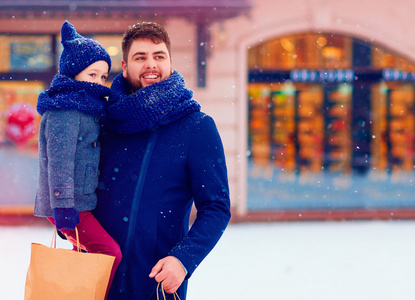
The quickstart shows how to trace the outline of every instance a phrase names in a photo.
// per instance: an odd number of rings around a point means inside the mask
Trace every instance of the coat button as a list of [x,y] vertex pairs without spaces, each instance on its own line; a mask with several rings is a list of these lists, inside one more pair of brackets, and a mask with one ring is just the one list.
[[96,148],[97,146],[97,142],[95,141],[91,143],[92,148]]
[[57,190],[54,191],[54,196],[58,197],[60,194],[61,193]]

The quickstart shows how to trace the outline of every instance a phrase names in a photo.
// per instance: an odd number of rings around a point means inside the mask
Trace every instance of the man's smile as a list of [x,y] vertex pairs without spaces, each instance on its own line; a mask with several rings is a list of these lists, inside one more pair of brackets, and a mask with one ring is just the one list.
[[156,79],[160,76],[157,74],[151,73],[149,74],[144,74],[142,77],[145,79]]

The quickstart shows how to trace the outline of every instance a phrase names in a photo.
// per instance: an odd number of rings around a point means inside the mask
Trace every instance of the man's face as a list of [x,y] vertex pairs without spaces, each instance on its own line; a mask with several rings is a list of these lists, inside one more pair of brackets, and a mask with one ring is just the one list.
[[127,79],[134,92],[142,88],[163,80],[169,77],[172,73],[172,68],[171,59],[166,46],[165,43],[155,44],[151,39],[140,39],[138,40],[134,40],[128,54],[128,62],[122,61],[123,73],[123,77]]

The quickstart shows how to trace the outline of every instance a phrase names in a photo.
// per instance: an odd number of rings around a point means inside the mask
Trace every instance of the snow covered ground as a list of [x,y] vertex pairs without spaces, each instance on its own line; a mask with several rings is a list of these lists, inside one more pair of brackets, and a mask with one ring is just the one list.
[[[284,300],[415,300],[415,221],[354,221],[352,222],[310,222],[288,223],[234,224],[229,226],[221,241],[195,272],[189,283],[188,300],[227,300],[231,299],[246,300],[269,299]],[[44,226],[32,227],[0,227],[0,239],[3,245],[0,249],[0,300],[23,300],[24,284],[30,253],[30,243],[35,242],[49,245],[53,229]],[[66,241],[59,241],[58,246],[62,248],[70,248]]]

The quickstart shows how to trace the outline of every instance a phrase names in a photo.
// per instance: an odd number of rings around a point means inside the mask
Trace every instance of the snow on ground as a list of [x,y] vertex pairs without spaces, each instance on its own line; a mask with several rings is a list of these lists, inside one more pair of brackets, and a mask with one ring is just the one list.
[[[188,300],[227,300],[231,299],[250,300],[265,299],[300,300],[415,300],[414,278],[415,272],[415,221],[352,221],[348,222],[309,222],[285,223],[231,224],[217,246],[194,273],[189,283]],[[24,284],[30,257],[30,243],[35,242],[50,245],[52,233],[51,227],[38,226],[34,227],[0,227],[0,239],[3,245],[0,249],[0,300],[23,300]],[[67,242],[58,240],[58,247],[69,248]]]

